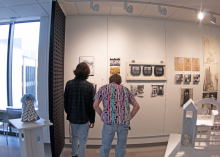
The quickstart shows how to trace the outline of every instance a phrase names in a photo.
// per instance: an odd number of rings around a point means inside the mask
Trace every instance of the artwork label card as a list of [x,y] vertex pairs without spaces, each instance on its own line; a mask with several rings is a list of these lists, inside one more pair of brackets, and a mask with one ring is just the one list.
[[183,57],[175,57],[175,70],[178,71],[183,71]]
[[91,56],[80,56],[79,59],[80,64],[81,62],[85,62],[89,67],[90,68],[90,72],[89,76],[94,76],[94,67],[95,57]]
[[206,64],[218,64],[218,48],[217,39],[213,38],[203,37],[202,41],[203,47],[203,58],[204,60],[202,61]]
[[184,58],[184,70],[187,71],[191,71],[191,65],[192,67],[191,58]]
[[207,92],[218,91],[218,66],[216,65],[204,65],[203,68],[204,71],[203,72],[204,76],[203,79],[204,77],[203,82],[203,91]]
[[200,71],[200,59],[198,58],[192,58],[192,71]]
[[193,101],[193,89],[191,88],[183,88],[182,87],[181,92],[180,107],[184,107],[182,106],[191,98]]

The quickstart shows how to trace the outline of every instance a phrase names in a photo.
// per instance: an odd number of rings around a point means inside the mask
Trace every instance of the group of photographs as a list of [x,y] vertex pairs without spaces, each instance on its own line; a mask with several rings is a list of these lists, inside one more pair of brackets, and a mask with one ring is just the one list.
[[[136,96],[140,97],[144,97],[144,85],[130,85],[130,90],[132,94],[136,97]],[[164,95],[164,85],[152,85],[152,88],[151,97],[162,96]]]
[[[180,83],[184,82],[185,83],[190,83],[192,79],[191,80],[192,75],[190,74],[176,74],[175,79],[176,83],[180,84]],[[199,83],[200,81],[200,74],[193,74],[193,83]]]
[[164,66],[158,65],[153,66],[151,65],[142,65],[144,66],[136,65],[131,65],[131,75],[134,76],[140,76],[142,72],[143,76],[152,76],[153,73],[154,75],[155,76],[160,77],[164,75]]

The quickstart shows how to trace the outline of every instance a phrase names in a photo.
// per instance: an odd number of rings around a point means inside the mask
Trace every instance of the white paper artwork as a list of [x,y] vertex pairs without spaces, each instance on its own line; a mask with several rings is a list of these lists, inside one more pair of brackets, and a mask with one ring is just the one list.
[[152,91],[151,96],[154,97],[158,95],[161,96],[165,95],[164,94],[164,85],[152,85]]
[[203,67],[204,73],[203,71],[204,76],[203,85],[203,91],[208,92],[214,91],[218,91],[218,66],[216,65],[204,65]]
[[137,85],[130,85],[130,90],[133,95],[133,96],[137,96]]
[[207,64],[207,63],[216,64],[218,63],[218,48],[217,39],[213,38],[203,37],[203,41],[202,39],[203,45],[203,51],[204,63]]
[[91,56],[80,56],[79,59],[80,64],[82,62],[84,62],[89,66],[90,70],[90,74],[88,75],[93,76],[94,76],[94,67],[95,57]]
[[139,97],[143,97],[144,95],[144,85],[138,85],[137,88],[137,96]]
[[120,58],[110,58],[110,66],[120,66]]

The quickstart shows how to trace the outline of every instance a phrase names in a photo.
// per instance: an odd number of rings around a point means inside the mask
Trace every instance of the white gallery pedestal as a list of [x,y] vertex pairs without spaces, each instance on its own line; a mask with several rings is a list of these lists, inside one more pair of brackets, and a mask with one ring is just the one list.
[[195,147],[190,146],[184,147],[186,146],[181,146],[181,134],[170,134],[170,135],[166,151],[164,157],[220,157],[220,146],[210,146],[194,148]]
[[23,122],[22,123],[21,118],[17,119],[10,119],[9,121],[19,132],[19,138],[21,154],[22,157],[45,157],[44,147],[43,132],[42,127],[47,126],[49,126],[54,125],[48,121],[47,121],[43,119],[42,118],[34,122]]

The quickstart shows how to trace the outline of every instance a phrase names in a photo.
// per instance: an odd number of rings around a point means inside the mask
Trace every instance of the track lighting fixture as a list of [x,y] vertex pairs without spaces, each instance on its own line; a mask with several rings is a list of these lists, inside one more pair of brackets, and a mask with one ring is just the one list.
[[212,17],[214,16],[211,14],[210,15],[210,22],[214,24],[216,24],[216,17]]
[[198,18],[201,20],[203,20],[204,17],[203,12],[201,12],[198,14]]
[[90,4],[90,9],[93,9],[93,11],[99,11],[99,4],[95,4],[93,7],[93,1],[91,1]]
[[159,10],[160,14],[165,15],[167,14],[167,9],[166,8],[162,8],[161,10],[161,5],[158,5],[158,12]]
[[133,12],[133,6],[131,5],[130,4],[127,8],[127,2],[125,2],[124,5],[124,10],[126,10],[126,12],[131,13]]

